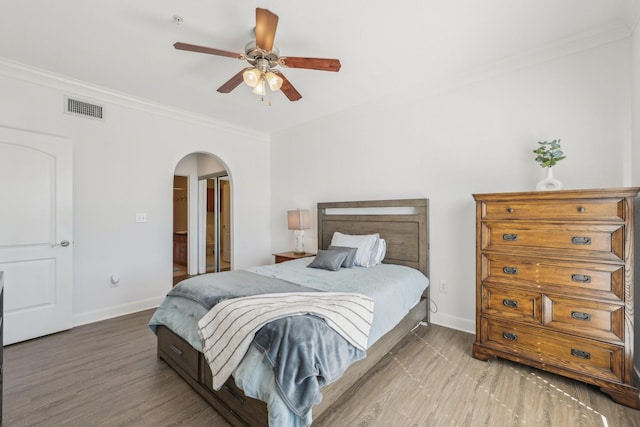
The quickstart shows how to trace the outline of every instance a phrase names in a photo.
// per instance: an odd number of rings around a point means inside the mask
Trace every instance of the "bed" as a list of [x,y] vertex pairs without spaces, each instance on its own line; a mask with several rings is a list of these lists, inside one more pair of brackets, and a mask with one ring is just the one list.
[[[169,317],[179,317],[179,322],[192,323],[202,320],[206,309],[198,308],[189,302],[184,306],[180,305],[170,312],[168,308],[167,298],[149,323],[157,336],[157,355],[178,373],[185,381],[234,426],[303,425],[307,425],[312,421],[320,420],[323,414],[348,391],[366,377],[367,373],[412,329],[421,322],[428,321],[428,285],[429,265],[428,230],[428,199],[395,200],[318,203],[318,250],[328,250],[335,232],[350,235],[368,235],[376,233],[386,242],[386,253],[382,265],[369,268],[342,269],[343,275],[368,274],[368,280],[375,282],[375,277],[388,272],[393,278],[397,270],[417,276],[416,269],[427,284],[418,296],[417,301],[402,312],[400,320],[380,332],[375,323],[380,316],[376,313],[369,338],[372,343],[366,350],[366,356],[354,362],[334,381],[321,387],[322,400],[314,406],[306,419],[302,416],[289,419],[291,415],[281,414],[279,397],[271,398],[278,393],[262,390],[274,388],[273,374],[259,353],[251,346],[241,363],[221,386],[213,383],[214,378],[204,350],[193,334],[165,319]],[[307,258],[269,266],[261,266],[249,269],[249,273],[288,279],[296,276],[304,269],[312,279],[339,276],[305,267],[314,259]],[[225,277],[217,273],[209,277],[199,276],[194,280],[205,281],[215,276],[218,282]],[[377,299],[375,310],[383,310]],[[170,304],[177,299],[183,305],[181,298],[171,298]],[[266,365],[256,367],[252,363]]]

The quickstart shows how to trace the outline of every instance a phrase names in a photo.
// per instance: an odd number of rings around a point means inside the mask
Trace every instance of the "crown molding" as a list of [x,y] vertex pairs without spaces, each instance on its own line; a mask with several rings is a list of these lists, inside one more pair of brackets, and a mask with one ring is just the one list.
[[632,33],[639,31],[640,15],[640,0],[628,0],[627,4],[625,8],[625,21],[630,28]]
[[0,57],[0,76],[6,77],[58,90],[70,94],[134,109],[148,113],[158,115],[188,123],[218,130],[264,142],[270,142],[270,137],[267,133],[257,132],[209,117],[164,105],[78,80]]
[[464,69],[440,78],[436,78],[425,84],[424,90],[416,92],[414,87],[404,89],[401,96],[396,95],[384,96],[386,103],[401,103],[417,99],[425,99],[425,92],[442,93],[472,84],[480,82],[505,74],[547,62],[566,57],[611,43],[630,38],[632,33],[628,25],[620,20],[605,25],[593,28],[587,31],[528,50],[516,54],[499,60]]
[[452,83],[457,82],[461,84],[483,80],[520,69],[529,67],[569,56],[605,45],[614,42],[631,37],[631,29],[621,21],[617,21],[559,40],[552,42],[542,46],[519,53],[495,62],[468,69],[452,78]]

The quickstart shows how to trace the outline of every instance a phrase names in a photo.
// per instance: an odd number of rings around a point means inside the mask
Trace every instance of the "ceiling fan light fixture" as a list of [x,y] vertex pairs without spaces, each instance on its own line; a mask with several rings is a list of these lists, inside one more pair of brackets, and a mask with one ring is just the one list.
[[252,92],[257,95],[264,96],[266,93],[266,86],[264,77],[260,77],[259,81],[255,86]]
[[249,86],[254,88],[257,87],[258,83],[260,82],[262,73],[257,69],[255,68],[251,68],[253,69],[248,70],[243,73],[243,79],[245,83]]
[[267,71],[269,72],[265,73],[265,78],[269,86],[269,87],[272,91],[276,91],[280,89],[283,83],[283,79],[279,76],[271,71]]

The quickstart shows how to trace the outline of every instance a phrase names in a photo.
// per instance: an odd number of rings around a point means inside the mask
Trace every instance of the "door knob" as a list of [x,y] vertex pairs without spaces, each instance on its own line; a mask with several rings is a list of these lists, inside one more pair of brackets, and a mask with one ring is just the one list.
[[59,246],[66,247],[70,245],[70,242],[67,240],[62,240],[60,243],[52,244],[51,247]]

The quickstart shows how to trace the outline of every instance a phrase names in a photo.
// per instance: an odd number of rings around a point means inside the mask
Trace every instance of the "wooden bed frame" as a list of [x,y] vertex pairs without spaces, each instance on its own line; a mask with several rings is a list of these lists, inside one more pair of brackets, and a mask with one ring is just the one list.
[[[428,199],[397,200],[318,203],[318,249],[327,249],[335,230],[347,234],[367,234],[378,233],[387,242],[387,252],[383,262],[411,266],[429,276],[428,213]],[[266,403],[245,396],[231,377],[219,391],[213,390],[211,372],[203,355],[166,327],[160,326],[158,330],[158,357],[166,362],[210,404],[234,426],[268,427],[268,416]],[[367,350],[367,357],[351,365],[338,380],[322,388],[323,401],[313,408],[313,420],[317,420],[350,389],[357,386],[383,357],[407,334],[421,321],[429,319],[428,306],[429,287],[422,299],[397,326],[382,337]]]

